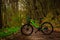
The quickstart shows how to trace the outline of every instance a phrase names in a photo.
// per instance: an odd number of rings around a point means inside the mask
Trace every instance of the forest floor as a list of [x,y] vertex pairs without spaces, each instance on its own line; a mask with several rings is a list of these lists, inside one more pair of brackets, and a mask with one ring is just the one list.
[[22,35],[20,31],[17,33],[7,37],[0,39],[1,40],[60,40],[60,28],[54,28],[54,32],[53,33],[49,35],[45,35],[41,32],[38,31],[36,34],[35,31],[38,30],[34,28],[34,32],[29,36],[26,36]]

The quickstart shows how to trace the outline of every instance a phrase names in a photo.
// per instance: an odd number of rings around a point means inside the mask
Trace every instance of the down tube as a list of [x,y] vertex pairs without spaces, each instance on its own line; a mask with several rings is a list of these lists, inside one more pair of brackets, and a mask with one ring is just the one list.
[[39,28],[39,26],[37,24],[36,25],[34,21],[31,21],[31,23],[35,28]]

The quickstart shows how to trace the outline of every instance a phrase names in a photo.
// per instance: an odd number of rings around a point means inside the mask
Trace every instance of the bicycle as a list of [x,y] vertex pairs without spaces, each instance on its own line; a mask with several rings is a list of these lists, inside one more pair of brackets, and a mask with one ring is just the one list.
[[35,33],[39,31],[40,31],[46,35],[48,35],[52,33],[53,31],[53,25],[49,22],[44,22],[42,23],[41,20],[42,22],[41,18],[42,19],[41,17],[40,20],[41,23],[39,23],[40,25],[39,26],[34,22],[36,21],[28,17],[27,19],[28,23],[23,25],[21,28],[21,33],[24,35],[28,36],[32,34],[34,29],[33,30],[33,26],[38,29],[37,30]]

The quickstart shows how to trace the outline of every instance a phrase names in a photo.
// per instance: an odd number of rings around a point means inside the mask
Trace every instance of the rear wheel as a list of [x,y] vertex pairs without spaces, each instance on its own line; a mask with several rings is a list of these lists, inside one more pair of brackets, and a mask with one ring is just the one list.
[[41,26],[42,30],[43,33],[49,35],[47,34],[51,34],[53,32],[53,28],[52,24],[48,22],[44,22]]
[[28,36],[32,34],[33,30],[33,29],[32,25],[28,24],[26,24],[22,26],[21,31],[22,34]]

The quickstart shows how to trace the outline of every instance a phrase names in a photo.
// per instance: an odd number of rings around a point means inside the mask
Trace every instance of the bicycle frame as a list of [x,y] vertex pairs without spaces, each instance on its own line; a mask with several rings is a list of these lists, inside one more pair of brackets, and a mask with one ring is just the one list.
[[34,22],[38,20],[34,20],[29,17],[27,17],[27,21],[29,25],[30,24],[34,26],[35,28],[40,29],[41,29],[40,26],[42,24],[41,22],[40,25],[38,25]]
[[[30,24],[36,28],[36,29],[45,30],[40,28],[42,27],[40,27],[41,25],[42,23],[38,23],[41,24],[39,25],[38,25],[34,22],[39,20],[35,20],[29,17],[27,17],[28,24]],[[40,20],[42,19],[41,17]]]
[[39,28],[39,24],[38,26],[35,22],[35,20],[30,19],[31,26],[32,24],[35,28]]
[[28,24],[30,24],[34,26],[35,28],[39,28],[39,26],[35,24],[37,23],[33,22],[36,21],[32,19],[28,16],[27,15],[27,20]]
[[[29,19],[30,22],[28,22],[29,24],[33,25],[36,29],[39,29],[36,31],[35,34],[37,31],[46,30],[41,28],[40,26],[35,23],[35,20],[32,19]],[[36,20],[36,21],[38,21]],[[41,24],[40,25],[41,25]]]

